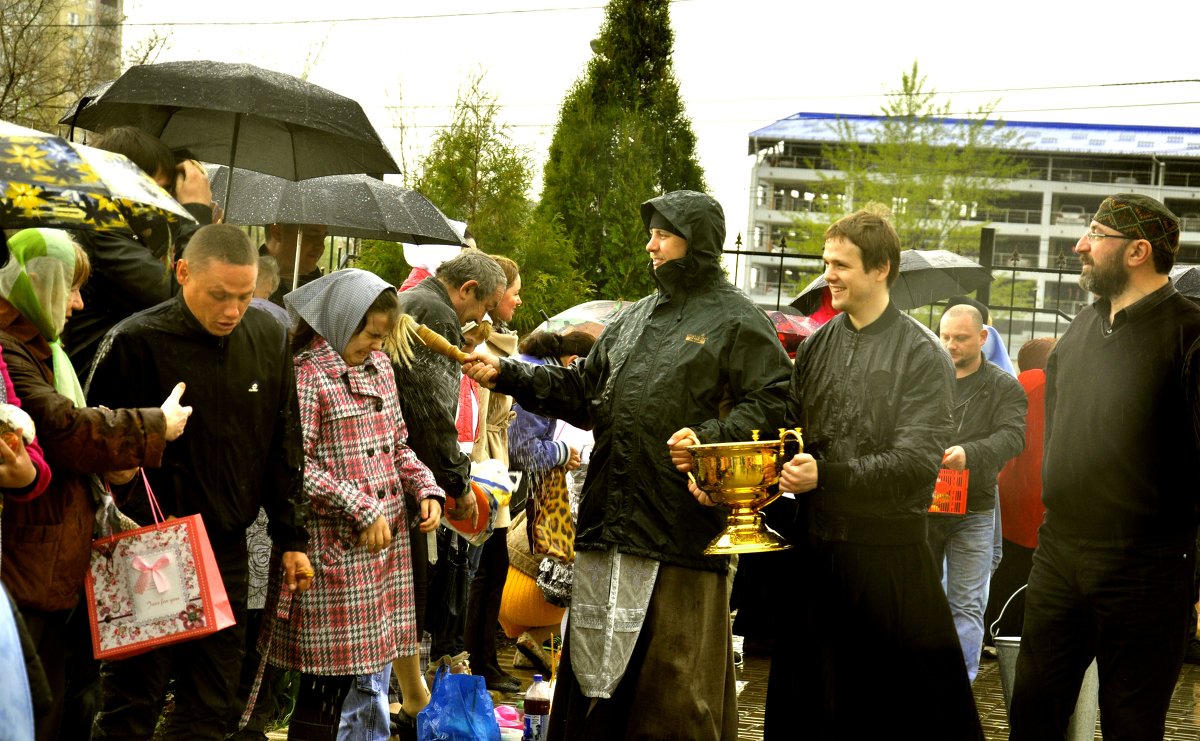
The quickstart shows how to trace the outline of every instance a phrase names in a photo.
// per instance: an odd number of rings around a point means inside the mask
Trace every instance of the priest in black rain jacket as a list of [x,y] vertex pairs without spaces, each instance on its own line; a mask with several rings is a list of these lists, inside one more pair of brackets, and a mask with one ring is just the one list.
[[723,529],[726,511],[697,503],[672,457],[686,459],[687,444],[747,441],[760,429],[768,440],[782,426],[790,364],[769,320],[754,303],[727,281],[719,264],[725,233],[723,210],[713,198],[694,191],[676,191],[643,203],[640,215],[651,236],[646,248],[657,291],[634,304],[605,328],[591,353],[568,368],[531,365],[481,354],[466,370],[477,379],[511,395],[526,409],[594,430],[596,440],[579,509],[570,629],[550,721],[551,739],[632,738],[736,739],[738,721],[728,611],[728,558],[704,555],[705,545]]

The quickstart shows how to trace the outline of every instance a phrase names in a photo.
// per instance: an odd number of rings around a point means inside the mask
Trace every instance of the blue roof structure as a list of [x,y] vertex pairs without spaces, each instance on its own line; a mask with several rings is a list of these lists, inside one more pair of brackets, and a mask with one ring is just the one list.
[[[1100,155],[1151,155],[1177,157],[1200,158],[1200,128],[1092,124],[1049,122],[1004,121],[1004,128],[1017,133],[1022,143],[1019,152],[1076,153]],[[840,140],[834,125],[837,120],[847,121],[854,129],[860,142],[867,143],[872,141],[886,117],[877,115],[843,114],[800,112],[750,133],[749,154],[782,141],[836,142]],[[946,118],[940,120],[947,128],[969,123],[969,119]]]

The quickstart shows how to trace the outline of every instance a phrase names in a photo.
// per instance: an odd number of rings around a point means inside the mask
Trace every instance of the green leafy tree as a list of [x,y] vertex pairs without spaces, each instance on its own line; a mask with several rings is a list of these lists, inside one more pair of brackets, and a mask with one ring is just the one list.
[[637,298],[654,288],[643,247],[647,237],[638,211],[641,201],[675,189],[705,190],[704,176],[696,155],[696,137],[682,103],[671,60],[674,35],[669,23],[669,0],[610,0],[598,38],[592,44],[594,54],[581,78],[573,85],[564,99],[544,170],[544,182],[539,211],[560,220],[576,251],[576,264],[603,298]]
[[[590,298],[590,288],[574,267],[575,255],[560,220],[537,213],[527,196],[532,178],[532,161],[527,152],[512,142],[495,97],[483,89],[481,77],[475,76],[468,81],[458,98],[451,124],[436,134],[431,150],[421,161],[419,172],[413,177],[413,187],[438,205],[449,217],[466,222],[482,251],[509,256],[521,266],[523,307],[514,315],[513,328],[522,333],[542,322],[541,311],[551,315]],[[399,286],[410,270],[397,244],[365,241],[356,264]]]
[[508,127],[500,120],[500,108],[495,96],[483,89],[481,75],[475,75],[468,80],[457,99],[451,123],[436,134],[430,152],[421,160],[420,171],[415,181],[415,188],[435,203],[450,217],[467,223],[482,250],[507,254],[516,247],[530,207],[527,196],[532,180],[532,160],[526,150],[512,142]]
[[823,147],[822,191],[836,196],[818,201],[812,214],[797,219],[797,231],[804,235],[802,248],[804,252],[821,253],[824,227],[830,219],[874,201],[889,207],[904,248],[970,251],[978,245],[982,220],[963,223],[1002,204],[1004,181],[1021,176],[1024,167],[1007,152],[1019,144],[1018,134],[993,117],[995,102],[979,107],[956,125],[944,125],[952,110],[950,101],[941,101],[914,61],[911,71],[903,73],[900,88],[889,93],[877,125],[872,126],[868,138],[861,122],[843,119],[835,124],[838,141]]

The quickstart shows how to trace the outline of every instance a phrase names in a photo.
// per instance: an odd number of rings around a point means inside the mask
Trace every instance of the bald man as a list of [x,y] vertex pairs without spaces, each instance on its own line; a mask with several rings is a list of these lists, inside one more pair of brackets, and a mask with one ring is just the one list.
[[951,444],[944,452],[942,467],[969,471],[967,511],[964,515],[940,514],[929,518],[929,543],[940,575],[945,569],[945,589],[969,676],[972,683],[978,672],[984,632],[984,618],[993,553],[997,477],[1004,464],[1023,450],[1027,398],[1018,380],[984,357],[983,350],[988,334],[980,311],[967,303],[950,306],[941,318],[939,336],[955,367],[955,384]]

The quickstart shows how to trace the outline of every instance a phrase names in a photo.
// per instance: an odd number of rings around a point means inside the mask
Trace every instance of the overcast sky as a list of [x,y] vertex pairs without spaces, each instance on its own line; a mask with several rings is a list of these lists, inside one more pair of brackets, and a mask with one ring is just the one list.
[[[1139,3],[1011,0],[1005,3],[922,0],[854,3],[793,0],[676,0],[671,6],[675,73],[699,139],[699,154],[711,191],[726,209],[730,246],[737,233],[746,231],[753,159],[746,154],[748,133],[797,111],[877,113],[885,90],[897,87],[902,73],[917,59],[931,84],[964,112],[992,99],[1005,119],[1200,127],[1200,64],[1192,36],[1200,25],[1200,3],[1151,0]],[[399,161],[398,122],[405,121],[416,136],[409,151],[423,152],[438,127],[447,123],[460,86],[475,70],[484,72],[484,87],[496,94],[515,141],[528,147],[538,165],[534,196],[538,196],[542,163],[565,91],[583,72],[603,19],[603,2],[542,0],[344,0],[340,2],[217,0],[196,3],[126,0],[126,44],[136,41],[153,26],[170,34],[170,45],[157,61],[200,59],[246,62],[297,75],[359,101]]]

